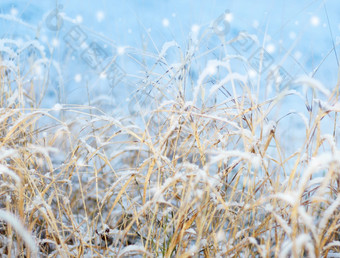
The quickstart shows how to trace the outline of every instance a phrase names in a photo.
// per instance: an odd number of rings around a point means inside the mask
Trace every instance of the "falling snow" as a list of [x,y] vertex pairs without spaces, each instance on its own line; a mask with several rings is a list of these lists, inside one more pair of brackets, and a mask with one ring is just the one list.
[[164,18],[162,21],[162,25],[165,27],[168,27],[170,23],[168,19]]

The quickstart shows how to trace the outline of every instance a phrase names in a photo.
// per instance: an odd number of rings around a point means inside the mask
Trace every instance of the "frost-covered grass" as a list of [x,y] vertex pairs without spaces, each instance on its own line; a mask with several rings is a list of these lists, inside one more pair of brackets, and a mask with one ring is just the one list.
[[[139,89],[152,85],[152,91],[144,91],[144,98],[136,98],[137,94],[132,94],[130,99],[137,99],[133,111],[128,115],[119,109],[115,114],[94,105],[57,105],[49,109],[39,108],[41,93],[29,77],[30,69],[22,79],[22,73],[5,61],[1,60],[0,111],[0,222],[0,252],[4,255],[35,257],[37,251],[41,256],[60,257],[100,257],[137,255],[141,256],[190,257],[199,255],[209,257],[322,257],[340,252],[340,154],[338,138],[339,85],[325,87],[312,78],[302,77],[295,83],[306,85],[305,94],[288,88],[267,98],[260,97],[244,71],[233,68],[233,60],[240,57],[211,57],[206,47],[200,57],[199,41],[183,51],[177,65],[169,65],[164,54],[173,44],[165,45],[160,54],[155,55],[154,67],[143,66],[147,71]],[[293,96],[306,108],[297,112],[287,112],[282,116],[283,104]],[[304,127],[290,128],[280,120],[292,116],[298,117]],[[158,73],[165,66],[164,74]]]

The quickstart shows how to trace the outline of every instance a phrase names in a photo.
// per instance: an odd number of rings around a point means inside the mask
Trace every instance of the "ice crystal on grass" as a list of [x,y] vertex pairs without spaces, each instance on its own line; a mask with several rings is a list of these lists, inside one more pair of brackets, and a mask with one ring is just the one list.
[[[69,17],[59,13],[63,23],[55,24],[61,34],[70,29],[62,38],[69,47],[63,52],[60,39],[42,44],[37,40],[24,42],[8,39],[0,39],[1,60],[0,115],[0,247],[2,252],[16,256],[30,252],[42,256],[124,257],[133,255],[150,257],[195,256],[247,257],[264,256],[301,256],[316,257],[332,255],[339,251],[339,156],[337,115],[338,107],[338,84],[334,89],[328,88],[312,76],[300,76],[275,95],[263,96],[260,88],[266,86],[261,78],[268,77],[251,66],[263,67],[257,54],[265,53],[257,37],[242,32],[235,38],[227,41],[222,33],[233,18],[229,12],[221,16],[226,27],[209,27],[193,24],[186,48],[174,40],[165,43],[153,53],[146,42],[141,51],[128,47],[113,47],[119,52],[109,54],[106,46],[88,40],[91,34],[83,26],[82,17]],[[135,74],[121,73],[128,94],[112,100],[109,94],[93,94],[106,91],[101,82],[110,76],[95,65],[111,58],[134,62]],[[100,72],[95,89],[88,87],[80,102],[84,105],[67,104],[65,92],[75,83],[80,88],[95,72]],[[53,56],[52,46],[56,48],[59,57],[78,56],[94,71],[88,74],[82,70],[69,75],[66,63],[58,63]],[[291,112],[281,108],[290,97],[305,109],[293,107]],[[0,18],[27,25],[18,15],[0,15]],[[263,45],[273,55],[278,52],[267,35]],[[48,109],[43,104],[49,95],[57,94]],[[170,30],[175,24],[164,17],[162,24]],[[95,17],[99,23],[104,19],[104,11],[98,11]],[[82,44],[78,45],[71,39],[76,31]],[[285,121],[295,118],[302,130]],[[210,39],[217,36],[223,42],[216,44]],[[283,79],[273,78],[278,89]],[[96,49],[102,54],[97,60],[93,55]],[[293,138],[302,136],[302,141],[295,142]]]

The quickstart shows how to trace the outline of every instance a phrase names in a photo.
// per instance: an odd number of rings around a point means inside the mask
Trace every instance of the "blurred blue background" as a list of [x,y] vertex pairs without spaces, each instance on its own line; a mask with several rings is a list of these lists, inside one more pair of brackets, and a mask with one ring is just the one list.
[[[335,0],[329,1],[286,1],[282,0],[268,1],[166,1],[100,1],[40,1],[36,0],[26,1],[10,1],[2,0],[0,6],[1,14],[0,18],[1,38],[10,38],[26,42],[30,40],[37,40],[45,49],[47,58],[52,57],[59,64],[62,73],[64,93],[54,101],[63,102],[78,102],[85,84],[98,88],[102,87],[100,79],[100,72],[95,73],[85,64],[81,56],[81,49],[76,49],[71,53],[69,45],[65,38],[74,25],[79,25],[86,38],[85,43],[88,45],[95,42],[106,51],[106,56],[116,57],[125,73],[132,78],[139,78],[141,67],[129,65],[127,59],[131,60],[132,55],[138,56],[141,51],[146,55],[159,54],[164,43],[175,40],[183,49],[188,44],[189,34],[195,28],[199,28],[201,32],[209,27],[220,15],[229,10],[230,14],[228,21],[230,25],[230,30],[225,38],[229,40],[236,36],[240,31],[246,31],[257,36],[261,45],[274,57],[277,63],[281,62],[281,58],[289,51],[289,57],[284,61],[283,66],[289,73],[311,75],[315,71],[314,77],[320,80],[328,87],[333,87],[337,80],[338,65],[334,48],[339,52],[340,18],[340,2]],[[62,18],[62,23],[57,30],[50,29],[48,23],[57,23],[48,19],[55,14],[56,9]],[[52,90],[47,90],[48,96],[57,98]],[[130,51],[130,58],[125,57]],[[99,80],[94,79],[96,73]]]

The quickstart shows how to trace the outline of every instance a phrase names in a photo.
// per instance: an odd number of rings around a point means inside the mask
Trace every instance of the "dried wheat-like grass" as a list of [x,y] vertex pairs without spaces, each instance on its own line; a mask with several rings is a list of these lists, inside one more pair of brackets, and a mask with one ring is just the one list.
[[[338,85],[333,93],[323,90],[328,99],[321,105],[314,104],[308,118],[301,114],[306,125],[304,142],[295,152],[287,154],[280,122],[269,119],[282,100],[298,92],[286,91],[261,103],[253,96],[244,76],[230,76],[206,94],[203,85],[210,73],[203,71],[193,92],[192,101],[187,101],[184,89],[188,71],[180,67],[182,75],[177,79],[176,98],[164,100],[165,92],[159,87],[151,110],[140,112],[138,121],[133,117],[114,117],[93,106],[60,105],[51,109],[43,109],[34,104],[33,95],[20,83],[12,85],[7,81],[5,72],[1,69],[0,150],[0,197],[1,211],[0,248],[2,253],[15,256],[37,251],[40,256],[65,257],[93,256],[98,257],[136,255],[146,256],[189,257],[200,255],[210,257],[220,256],[229,257],[277,257],[300,256],[319,257],[340,252],[340,211],[340,171],[337,129],[333,135],[323,133],[322,125],[324,120],[336,128],[336,108],[332,109],[338,100]],[[232,83],[233,91],[220,103],[213,97],[223,91],[226,83]],[[314,81],[301,78],[316,89],[322,87]],[[226,61],[214,61],[210,65],[223,67]],[[184,57],[185,65],[190,66],[193,56]],[[241,94],[235,87],[243,88]],[[61,109],[63,118],[57,114]],[[167,83],[158,78],[157,82]]]

